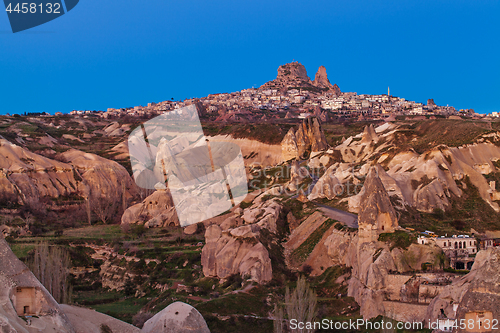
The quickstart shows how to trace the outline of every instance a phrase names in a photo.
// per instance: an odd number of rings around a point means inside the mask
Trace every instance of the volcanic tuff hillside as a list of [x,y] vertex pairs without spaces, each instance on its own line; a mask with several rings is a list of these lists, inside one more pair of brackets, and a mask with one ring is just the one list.
[[[439,210],[456,215],[462,201],[480,197],[495,218],[491,220],[489,215],[480,219],[483,223],[473,220],[474,212],[463,212],[466,225],[483,230],[490,228],[496,229],[500,227],[498,216],[500,195],[496,186],[499,168],[497,162],[500,158],[500,136],[494,131],[479,133],[471,143],[454,147],[438,144],[420,154],[414,148],[408,147],[408,142],[412,143],[424,139],[417,136],[409,140],[413,136],[406,126],[387,123],[377,127],[366,126],[363,133],[348,138],[330,152],[318,154],[308,162],[310,167],[327,166],[325,173],[319,180],[309,197],[310,200],[325,198],[329,200],[340,199],[340,203],[347,204],[348,210],[357,213],[360,206],[360,193],[346,197],[345,193],[335,193],[334,187],[341,188],[347,183],[360,184],[366,176],[370,166],[376,165],[377,172],[395,207],[401,212],[416,210],[425,213],[433,213]],[[411,221],[413,225],[418,226],[418,221]],[[409,223],[403,216],[402,220]]]
[[[320,124],[312,118],[297,129],[286,124],[287,131],[282,131],[281,155],[279,145],[269,145],[246,139],[232,140],[230,131],[213,139],[243,143],[242,151],[247,163],[260,163],[264,166],[273,166],[303,154],[313,152],[307,163],[308,167],[322,169],[309,196],[309,200],[330,200],[355,213],[359,210],[360,196],[355,193],[336,193],[344,184],[353,183],[359,191],[370,165],[377,165],[377,171],[398,213],[400,224],[425,228],[434,223],[437,210],[444,211],[444,222],[434,226],[442,231],[459,227],[473,227],[477,230],[498,229],[499,174],[496,162],[499,156],[497,124],[484,122],[440,120],[413,121],[409,120],[373,126],[369,125],[360,133],[354,134],[361,124],[339,125],[326,123]],[[129,168],[127,148],[124,140],[134,124],[79,119],[73,120],[55,117],[18,119],[7,116],[3,121],[0,134],[12,141],[0,140],[1,172],[0,179],[2,203],[4,207],[34,206],[34,211],[42,203],[60,213],[64,209],[76,207],[83,211],[85,200],[91,195],[112,198],[117,209],[142,201],[147,193],[136,188],[123,166]],[[470,200],[480,205],[480,210],[466,208]],[[298,67],[296,77],[305,76]],[[82,212],[80,222],[88,220]],[[234,136],[240,136],[245,133],[239,130]],[[110,161],[109,158],[117,160],[120,164]]]
[[[49,117],[45,119],[4,117],[0,130],[0,152],[2,212],[8,225],[2,231],[15,237],[26,232],[41,232],[27,226],[34,218],[42,233],[57,230],[59,225],[71,226],[88,223],[85,207],[85,198],[94,193],[113,199],[116,217],[121,218],[123,230],[142,233],[140,226],[157,227],[160,236],[165,229],[167,255],[158,259],[155,254],[164,250],[162,246],[145,244],[143,273],[137,283],[138,299],[153,286],[153,304],[165,297],[172,299],[182,293],[206,297],[204,279],[233,283],[236,275],[244,283],[279,285],[298,272],[308,273],[312,279],[324,279],[333,271],[337,272],[333,289],[352,296],[360,305],[359,314],[367,318],[390,314],[401,299],[405,300],[407,284],[399,285],[400,276],[422,269],[423,264],[438,263],[441,251],[437,246],[415,244],[412,234],[401,230],[400,226],[451,234],[500,230],[499,204],[500,196],[500,139],[498,123],[440,119],[432,120],[403,120],[385,123],[322,123],[315,118],[309,118],[298,124],[288,123],[271,125],[278,128],[271,143],[255,140],[257,126],[246,136],[241,127],[227,128],[216,139],[244,143],[243,152],[248,168],[249,183],[254,190],[241,205],[222,215],[178,231],[171,224],[177,225],[176,213],[167,191],[144,191],[137,188],[130,177],[125,139],[138,122],[113,122]],[[138,267],[142,264],[129,240],[115,239],[112,244],[101,245],[109,251],[103,260],[97,253],[93,256],[105,263],[82,275],[120,292],[126,288],[127,279],[141,274],[124,275],[124,265]],[[318,204],[358,213],[359,230],[328,218],[324,210],[318,211]],[[191,285],[178,287],[174,296],[168,291],[175,278],[162,278],[171,271],[176,272]],[[206,228],[204,243],[193,237],[195,250],[182,246],[182,238],[177,233],[202,236]],[[93,200],[92,223],[98,222],[98,204]],[[27,227],[20,227],[21,222],[11,223],[13,216],[21,216]],[[212,310],[210,304],[199,303],[205,314]],[[308,83],[299,67],[294,75]],[[431,317],[419,306],[419,318]],[[454,302],[465,302],[472,297],[458,298],[452,295]],[[97,249],[96,244],[83,244],[84,248]],[[24,240],[21,236],[12,243],[17,246]],[[320,72],[316,82],[326,83]],[[261,161],[261,167],[250,164]],[[283,141],[278,146],[276,137]]]

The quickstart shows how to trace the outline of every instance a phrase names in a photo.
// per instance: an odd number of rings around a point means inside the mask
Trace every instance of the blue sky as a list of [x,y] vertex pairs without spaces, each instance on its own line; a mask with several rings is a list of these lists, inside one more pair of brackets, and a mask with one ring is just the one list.
[[211,93],[230,92],[260,85],[275,78],[279,65],[296,60],[303,64],[312,78],[320,65],[325,65],[331,83],[338,83],[341,90],[372,94],[386,93],[389,85],[393,95],[422,102],[432,97],[438,105],[451,105],[457,108],[472,108],[481,113],[500,111],[500,39],[500,1],[489,0],[461,1],[357,1],[204,1],[130,0],[112,1],[82,0],[72,11],[55,20],[24,32],[12,34],[6,12],[0,13],[0,113],[47,112],[68,112],[74,109],[102,110],[111,107],[128,107],[166,100],[205,96]]

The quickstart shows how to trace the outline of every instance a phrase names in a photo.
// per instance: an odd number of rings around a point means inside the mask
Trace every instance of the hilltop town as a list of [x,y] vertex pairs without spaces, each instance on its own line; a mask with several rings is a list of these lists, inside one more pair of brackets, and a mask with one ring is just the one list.
[[458,110],[451,106],[441,106],[436,104],[432,98],[425,104],[390,95],[390,91],[386,94],[374,95],[351,92],[342,92],[337,84],[331,84],[327,76],[325,67],[320,66],[313,81],[308,77],[305,67],[296,61],[279,67],[277,78],[257,88],[252,88],[230,93],[211,94],[202,98],[194,98],[181,101],[166,101],[128,108],[109,108],[105,111],[81,111],[75,110],[69,113],[76,116],[92,116],[113,119],[122,117],[126,115],[138,117],[151,117],[160,113],[196,103],[202,115],[218,121],[249,122],[297,118],[301,119],[313,114],[323,121],[348,119],[361,120],[393,119],[393,117],[402,115],[425,116],[442,116],[451,117],[462,116],[474,118],[481,118],[472,109]]

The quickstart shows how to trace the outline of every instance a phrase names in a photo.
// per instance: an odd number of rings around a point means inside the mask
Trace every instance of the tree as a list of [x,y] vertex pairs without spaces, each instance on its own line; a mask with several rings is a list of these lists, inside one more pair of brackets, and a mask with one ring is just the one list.
[[112,180],[115,178],[109,175],[117,172],[112,168],[106,168],[101,166],[97,166],[86,172],[86,178],[90,179],[94,177],[98,179],[103,179],[100,188],[91,187],[88,183],[85,193],[87,200],[87,216],[89,209],[96,215],[99,220],[105,224],[109,222],[114,218],[121,216],[120,211],[121,209],[125,210],[127,205],[126,194],[126,184],[124,180],[120,183]]
[[97,216],[99,220],[105,224],[115,215],[116,211],[116,204],[114,196],[104,196],[95,194],[91,194],[89,199],[91,208],[93,213]]
[[87,217],[89,225],[93,224],[92,223],[91,216],[91,212],[90,199],[88,196],[85,200],[85,205]]
[[274,332],[278,333],[282,333],[286,331],[284,315],[283,307],[277,304],[275,304],[274,313]]
[[121,185],[122,185],[121,189],[122,201],[122,209],[124,213],[127,208],[128,204],[127,205],[126,190],[126,184],[124,180],[122,180]]
[[63,248],[55,246],[50,246],[46,243],[40,243],[35,248],[34,257],[28,264],[28,265],[33,273],[37,278],[52,295],[58,303],[69,303],[71,299],[71,287],[68,279],[69,275],[70,259],[68,252]]
[[126,296],[131,296],[135,294],[136,290],[136,285],[135,285],[129,275],[126,279],[125,281],[124,288],[123,290]]
[[439,266],[441,270],[446,266],[447,258],[446,254],[442,251],[436,256],[435,260],[435,264]]
[[[275,320],[274,327],[276,332],[280,333],[285,331],[284,323],[288,320],[296,319],[299,322],[313,322],[317,312],[317,298],[315,293],[309,286],[305,277],[299,277],[296,288],[291,293],[289,287],[286,288],[285,296],[284,309],[279,306],[275,307]],[[310,333],[315,331],[306,328],[293,330],[291,332],[304,333]],[[287,319],[283,318],[286,311]]]

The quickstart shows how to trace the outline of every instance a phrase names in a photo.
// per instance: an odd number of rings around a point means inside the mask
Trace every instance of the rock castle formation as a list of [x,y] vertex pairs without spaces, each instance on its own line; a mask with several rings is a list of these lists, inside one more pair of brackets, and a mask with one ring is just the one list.
[[341,93],[340,89],[337,84],[332,85],[328,79],[326,71],[326,69],[324,66],[320,66],[315,76],[315,78],[312,84],[317,87],[327,89],[332,92],[336,95],[340,95]]
[[331,92],[337,95],[341,94],[340,88],[336,84],[332,85],[328,79],[325,66],[320,66],[313,81],[308,77],[307,72],[304,66],[298,62],[292,62],[279,66],[277,78],[264,84],[259,88],[264,89],[277,89],[285,93],[288,89],[295,88],[315,89],[313,88],[322,89]]

